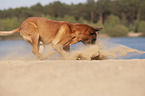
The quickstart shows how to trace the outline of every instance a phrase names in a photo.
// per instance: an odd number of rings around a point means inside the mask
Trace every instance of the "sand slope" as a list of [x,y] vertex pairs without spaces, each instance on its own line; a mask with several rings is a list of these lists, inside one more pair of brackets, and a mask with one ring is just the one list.
[[83,61],[67,60],[46,60],[42,61],[38,60],[8,60],[4,61],[0,61],[0,96],[145,96],[145,60],[113,60],[93,61],[89,61],[81,60]]

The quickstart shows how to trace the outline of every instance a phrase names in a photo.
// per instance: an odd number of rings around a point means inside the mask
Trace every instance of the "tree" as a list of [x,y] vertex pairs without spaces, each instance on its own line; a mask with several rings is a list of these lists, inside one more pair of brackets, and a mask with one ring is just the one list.
[[114,10],[113,5],[113,1],[111,0],[98,0],[96,4],[97,7],[95,8],[98,10],[99,16],[99,20],[103,25],[103,23],[108,15],[110,15],[113,11]]
[[41,16],[42,13],[43,15],[43,7],[40,3],[36,3],[38,4],[34,5],[30,8],[32,15],[33,16]]
[[50,3],[50,4],[45,6],[44,9],[45,7],[45,13],[48,13],[46,14],[52,16],[56,18],[58,17],[62,17],[68,14],[70,10],[69,8],[70,7],[65,4],[60,2],[60,1],[56,1],[52,3]]
[[96,5],[95,7],[95,1],[93,0],[87,0],[87,6],[89,10],[90,15],[90,19],[93,24],[94,21],[95,9]]
[[89,16],[86,5],[81,3],[80,3],[76,5],[73,5],[72,3],[71,8],[71,16],[74,16],[78,21],[79,18],[90,19]]

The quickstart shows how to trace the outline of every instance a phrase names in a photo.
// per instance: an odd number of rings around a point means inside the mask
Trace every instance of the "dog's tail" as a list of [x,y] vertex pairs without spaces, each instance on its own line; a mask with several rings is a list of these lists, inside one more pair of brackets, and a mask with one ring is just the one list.
[[16,29],[14,29],[11,31],[0,31],[0,36],[8,36],[14,34],[18,32],[20,32],[20,27]]

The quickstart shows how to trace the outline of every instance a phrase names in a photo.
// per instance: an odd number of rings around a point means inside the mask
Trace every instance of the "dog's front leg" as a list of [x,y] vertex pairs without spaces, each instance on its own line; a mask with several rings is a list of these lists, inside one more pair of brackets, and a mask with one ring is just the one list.
[[52,47],[65,59],[69,56],[69,52],[68,52],[63,49],[63,46],[59,45],[53,45]]

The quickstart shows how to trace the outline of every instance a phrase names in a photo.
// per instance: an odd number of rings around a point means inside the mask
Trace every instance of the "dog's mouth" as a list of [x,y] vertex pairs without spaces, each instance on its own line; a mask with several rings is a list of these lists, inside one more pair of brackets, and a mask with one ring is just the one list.
[[94,45],[96,43],[96,39],[92,39],[94,40],[87,40],[83,41],[82,40],[83,44],[88,45]]

